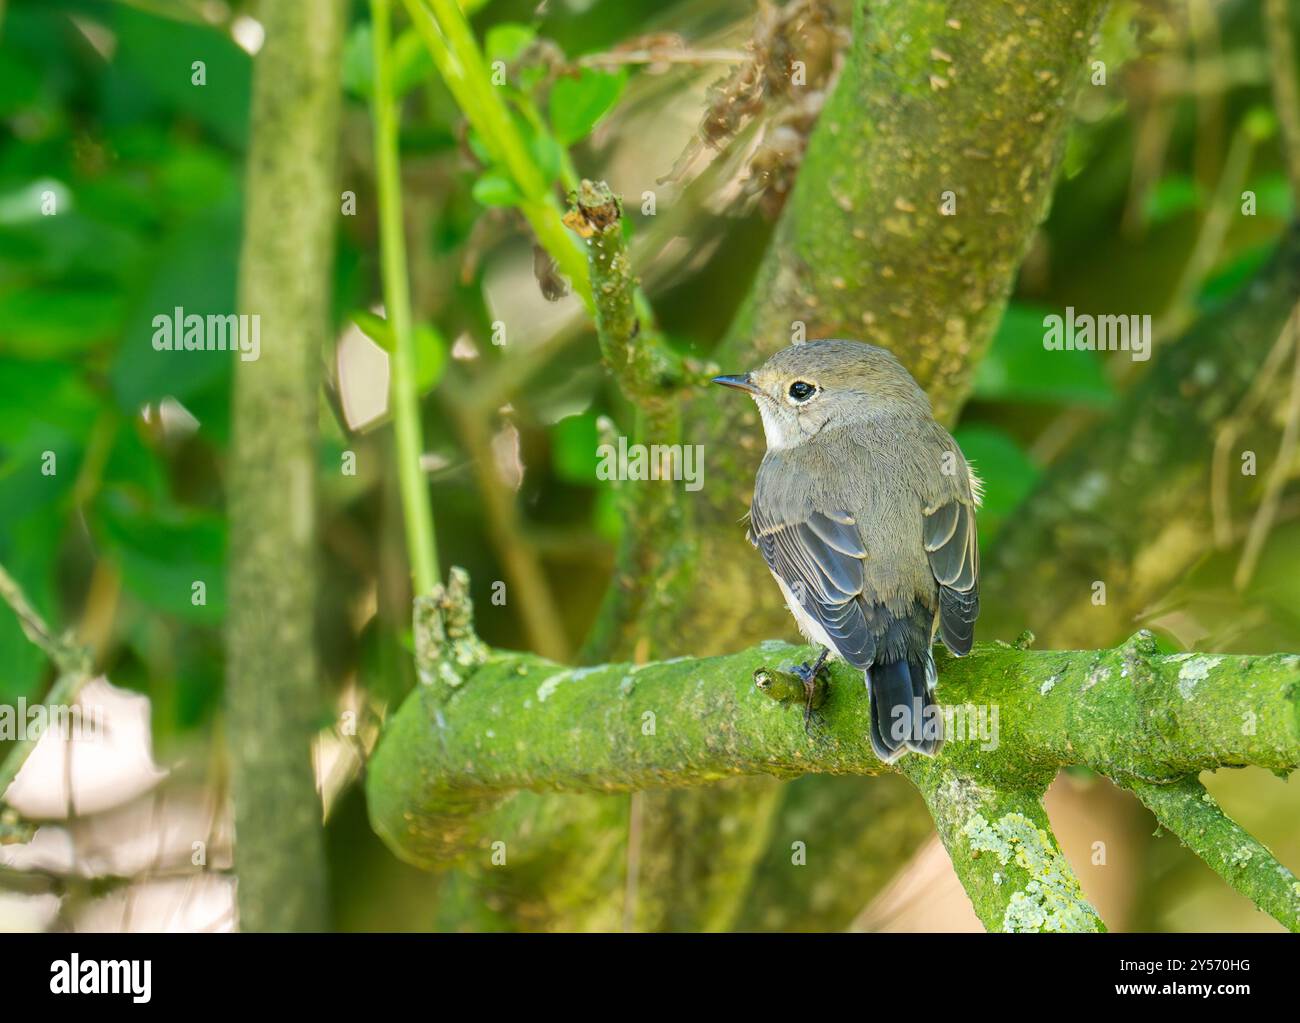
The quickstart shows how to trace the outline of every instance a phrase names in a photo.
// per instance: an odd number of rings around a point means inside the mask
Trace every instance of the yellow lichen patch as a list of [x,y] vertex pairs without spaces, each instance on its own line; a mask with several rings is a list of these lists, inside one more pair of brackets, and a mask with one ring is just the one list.
[[1100,921],[1094,909],[1084,898],[1070,867],[1044,830],[1020,813],[1010,813],[991,824],[980,814],[972,816],[960,833],[968,841],[973,859],[986,852],[995,855],[1003,867],[1013,862],[1029,876],[1023,888],[1010,895],[1003,919],[1003,930],[1011,932],[1067,932],[1100,930]]

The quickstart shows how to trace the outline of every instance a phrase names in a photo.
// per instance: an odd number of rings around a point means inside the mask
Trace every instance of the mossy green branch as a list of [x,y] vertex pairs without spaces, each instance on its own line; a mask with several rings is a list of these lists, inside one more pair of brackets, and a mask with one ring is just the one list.
[[[647,305],[639,295],[624,234],[622,203],[606,183],[583,180],[571,199],[564,223],[583,241],[588,253],[598,336],[604,361],[635,414],[633,440],[647,446],[651,458],[683,458],[680,391],[692,378],[690,370],[655,327]],[[613,578],[600,613],[583,652],[585,659],[601,659],[630,652],[637,622],[649,605],[672,606],[681,599],[686,570],[694,556],[686,493],[670,478],[678,474],[670,464],[661,463],[662,480],[618,487],[618,497],[627,522]],[[602,442],[617,447],[619,440],[606,420]],[[645,658],[656,656],[647,646],[640,651]]]
[[606,183],[583,180],[570,200],[570,208],[563,221],[587,246],[598,334],[605,363],[615,377],[624,396],[638,407],[660,411],[687,381],[682,361],[652,325],[644,322],[638,305],[637,284],[623,230],[623,212],[621,200]]
[[1185,777],[1165,786],[1132,780],[1128,786],[1156,817],[1162,826],[1177,836],[1203,860],[1236,889],[1293,932],[1300,932],[1300,881],[1261,843],[1225,814],[1196,777]]
[[[421,686],[396,713],[369,766],[367,782],[372,826],[400,857],[431,868],[491,839],[477,829],[479,815],[516,789],[603,792],[699,785],[734,776],[875,773],[888,769],[874,758],[867,741],[868,701],[860,674],[840,664],[832,667],[827,697],[806,734],[800,700],[779,704],[754,685],[754,670],[808,660],[808,648],[769,643],[725,657],[568,668],[525,654],[495,652],[452,693],[436,684]],[[1019,827],[1012,812],[1044,828],[1046,820],[1031,805],[1061,766],[1081,763],[1117,780],[1162,782],[1223,765],[1252,764],[1286,772],[1300,765],[1300,656],[1161,656],[1145,633],[1119,648],[1102,651],[1037,651],[983,644],[964,660],[945,658],[940,666],[939,701],[950,710],[949,741],[933,767],[903,763],[935,810],[946,778],[927,774],[932,768],[971,782],[980,795],[964,818],[936,813],[956,862],[972,838],[962,834],[977,810],[993,830]],[[994,888],[992,859],[974,869]],[[997,905],[986,900],[981,912],[988,923]]]

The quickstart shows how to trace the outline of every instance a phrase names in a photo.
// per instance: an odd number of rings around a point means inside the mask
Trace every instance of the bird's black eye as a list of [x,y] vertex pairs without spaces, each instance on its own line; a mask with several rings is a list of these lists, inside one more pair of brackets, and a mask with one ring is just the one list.
[[788,390],[789,395],[795,402],[803,402],[809,399],[812,395],[816,393],[816,386],[801,380],[797,380],[791,384]]

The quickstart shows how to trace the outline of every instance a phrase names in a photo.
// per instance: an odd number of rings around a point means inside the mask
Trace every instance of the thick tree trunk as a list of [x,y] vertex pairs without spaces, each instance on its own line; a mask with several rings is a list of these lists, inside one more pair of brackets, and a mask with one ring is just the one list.
[[231,755],[237,837],[238,903],[241,929],[253,931],[319,930],[328,923],[320,808],[312,769],[311,745],[321,703],[315,645],[315,503],[320,352],[327,328],[338,195],[335,182],[343,5],[336,0],[264,4],[265,44],[256,62],[240,286],[240,312],[261,318],[261,359],[236,363],[229,505],[231,535],[227,738]]
[[[746,371],[792,341],[799,323],[808,337],[848,337],[882,344],[896,353],[924,386],[941,418],[951,423],[968,392],[970,376],[993,336],[1025,248],[1048,206],[1056,169],[1104,0],[1009,5],[955,0],[946,3],[859,3],[846,66],[810,140],[798,180],[745,307],[715,357],[727,372]],[[649,628],[678,652],[709,653],[792,631],[787,610],[773,597],[767,570],[746,543],[737,519],[745,508],[764,443],[753,403],[710,392],[694,400],[683,431],[686,442],[705,444],[705,488],[695,510],[699,546],[690,598],[635,628]],[[946,192],[956,197],[953,215],[943,213]]]

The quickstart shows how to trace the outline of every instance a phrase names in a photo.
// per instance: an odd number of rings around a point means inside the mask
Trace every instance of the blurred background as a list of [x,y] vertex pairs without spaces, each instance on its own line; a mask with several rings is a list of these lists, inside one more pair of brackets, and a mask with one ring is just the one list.
[[[264,39],[255,4],[217,0],[0,0],[0,561],[44,620],[90,647],[95,677],[80,698],[106,710],[105,735],[92,749],[45,736],[0,805],[0,930],[223,930],[235,927],[228,783],[222,731],[227,530],[224,507],[233,358],[217,352],[158,359],[149,347],[158,310],[222,313],[235,309],[252,62]],[[980,545],[992,551],[1014,508],[1068,444],[1093,428],[1147,364],[1091,352],[1040,359],[1043,315],[1066,308],[1152,311],[1158,343],[1229,300],[1271,252],[1295,212],[1279,139],[1261,4],[1248,0],[1117,0],[1097,45],[1109,87],[1083,89],[1048,220],[1039,228],[955,436],[987,483]],[[598,419],[626,412],[602,365],[589,318],[530,239],[503,183],[491,175],[419,40],[400,16],[396,25],[404,203],[429,475],[443,560],[468,568],[486,642],[570,658],[584,640],[609,580],[622,522],[609,485],[595,475]],[[798,165],[807,113],[774,105],[728,122],[709,87],[746,59],[766,8],[738,0],[487,0],[464,3],[489,58],[504,60],[518,89],[568,88],[567,119],[550,119],[558,174],[607,179],[626,198],[634,263],[671,344],[706,360],[744,296]],[[408,574],[388,415],[388,357],[374,320],[382,311],[374,203],[345,199],[373,193],[370,27],[365,3],[352,4],[343,55],[339,215],[331,344],[321,353],[319,631],[325,700],[313,757],[326,825],[333,922],[338,929],[413,930],[529,926],[528,916],[471,909],[458,871],[434,877],[397,862],[369,829],[359,778],[384,716],[412,686]],[[1278,929],[1108,782],[1079,770],[1058,778],[1048,808],[1085,891],[1114,930]],[[1167,648],[1241,652],[1300,651],[1300,504],[1285,501],[1248,584],[1235,584],[1241,544],[1214,547],[1134,623],[1155,630]],[[862,786],[885,786],[921,820],[871,898],[843,927],[958,931],[979,927],[913,792],[900,778],[841,779],[847,799]],[[1225,808],[1294,869],[1300,865],[1300,789],[1249,768],[1203,779]],[[8,609],[0,607],[0,705],[43,699],[57,674]],[[846,5],[825,3],[802,25],[834,53],[846,40]],[[527,598],[492,606],[492,581],[507,580]],[[513,325],[508,348],[491,344],[494,320]],[[744,923],[768,927],[757,894]],[[338,472],[343,451],[357,452],[355,476]],[[653,217],[638,208],[644,191],[659,197]],[[203,60],[207,84],[193,83],[192,61]],[[52,451],[57,473],[33,471]]]

